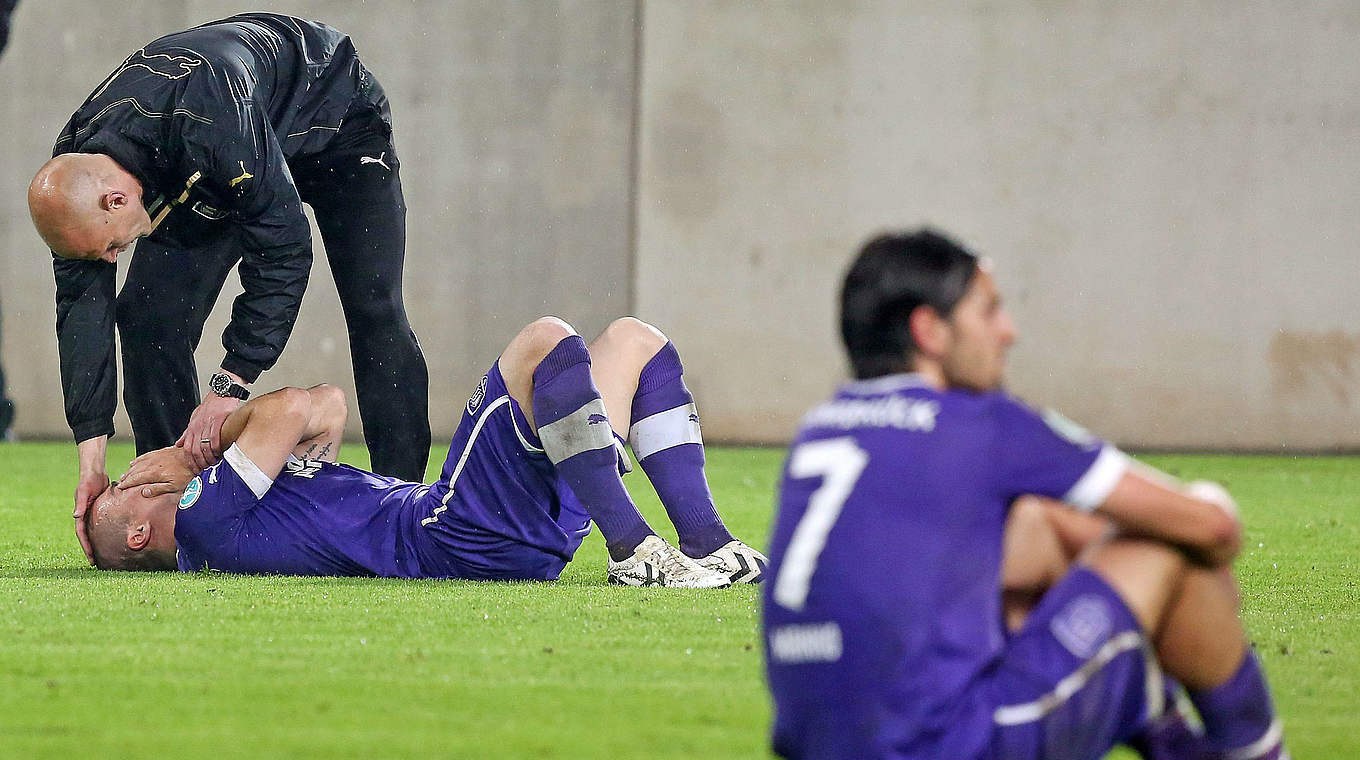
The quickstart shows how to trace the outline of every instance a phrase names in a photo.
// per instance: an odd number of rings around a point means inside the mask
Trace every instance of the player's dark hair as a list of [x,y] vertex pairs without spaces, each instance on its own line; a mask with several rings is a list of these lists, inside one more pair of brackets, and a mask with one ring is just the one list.
[[841,333],[856,379],[864,379],[908,371],[916,347],[909,328],[910,313],[919,306],[928,305],[947,318],[967,290],[977,270],[978,258],[951,239],[929,229],[922,229],[914,232],[882,234],[868,241],[862,248],[846,274],[841,295]]

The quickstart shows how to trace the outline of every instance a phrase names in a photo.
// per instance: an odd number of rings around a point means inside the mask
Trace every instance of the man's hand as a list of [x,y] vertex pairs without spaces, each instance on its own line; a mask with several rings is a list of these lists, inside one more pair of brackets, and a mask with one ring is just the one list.
[[88,561],[93,564],[94,558],[84,518],[94,501],[109,485],[105,464],[107,435],[81,441],[78,445],[79,471],[78,482],[74,496],[74,508],[72,516],[75,520],[75,530],[83,551]]
[[216,463],[221,456],[220,439],[221,428],[225,419],[243,403],[239,399],[222,397],[209,393],[193,412],[188,426],[175,445],[188,453],[199,472]]
[[151,498],[172,492],[181,492],[200,471],[189,452],[180,447],[168,447],[141,455],[131,462],[127,471],[119,480],[117,487],[122,490],[140,487],[142,497]]

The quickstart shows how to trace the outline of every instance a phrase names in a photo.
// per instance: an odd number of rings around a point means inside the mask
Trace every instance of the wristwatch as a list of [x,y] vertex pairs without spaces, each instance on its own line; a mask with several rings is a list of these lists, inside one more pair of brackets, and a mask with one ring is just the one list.
[[235,382],[230,375],[219,371],[211,376],[209,382],[209,388],[216,396],[236,398],[244,401],[249,398],[250,392],[241,385]]

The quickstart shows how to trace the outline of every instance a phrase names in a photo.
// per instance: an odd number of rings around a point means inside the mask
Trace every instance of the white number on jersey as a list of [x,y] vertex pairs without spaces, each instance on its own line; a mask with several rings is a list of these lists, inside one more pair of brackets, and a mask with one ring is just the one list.
[[850,436],[802,444],[792,452],[789,469],[791,477],[801,479],[821,476],[824,482],[811,494],[805,514],[795,528],[774,586],[773,599],[782,606],[800,612],[805,606],[811,578],[830,531],[838,518],[845,503],[868,462],[868,455]]

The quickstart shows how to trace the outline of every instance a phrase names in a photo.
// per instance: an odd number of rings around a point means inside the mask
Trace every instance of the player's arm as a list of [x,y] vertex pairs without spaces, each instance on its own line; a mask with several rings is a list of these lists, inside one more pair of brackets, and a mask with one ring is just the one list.
[[[308,280],[312,259],[310,231],[298,193],[273,130],[251,104],[237,104],[236,130],[226,130],[220,125],[186,124],[183,128],[185,159],[192,167],[204,167],[204,185],[224,198],[242,250],[238,270],[243,290],[233,303],[230,321],[222,336],[225,355],[219,367],[245,387],[276,362],[291,334]],[[208,393],[193,414],[177,445],[189,448],[201,468],[211,464],[207,450],[225,450],[218,436],[224,420],[237,406],[235,400]]]
[[[333,461],[337,453],[346,415],[343,393],[332,386],[322,385],[310,389],[284,388],[249,401],[230,415],[222,426],[221,439],[224,450],[234,444],[270,480],[276,478],[291,455],[316,445],[311,458]],[[328,450],[325,456],[319,455],[322,449]]]
[[1183,548],[1197,561],[1210,566],[1221,566],[1230,562],[1241,549],[1242,527],[1236,515],[1236,507],[1226,492],[1211,484],[1195,484],[1182,489],[1173,480],[1131,467],[1122,475],[1096,512],[1110,519],[1122,532],[1163,541]]
[[53,256],[56,291],[57,330],[61,378],[67,420],[78,447],[79,469],[73,509],[78,537],[87,557],[92,557],[82,518],[92,502],[109,484],[105,461],[107,439],[113,432],[113,417],[116,406],[116,375],[114,351],[114,307],[116,266],[105,262],[65,259]]

